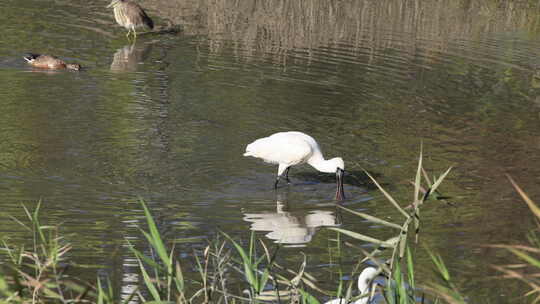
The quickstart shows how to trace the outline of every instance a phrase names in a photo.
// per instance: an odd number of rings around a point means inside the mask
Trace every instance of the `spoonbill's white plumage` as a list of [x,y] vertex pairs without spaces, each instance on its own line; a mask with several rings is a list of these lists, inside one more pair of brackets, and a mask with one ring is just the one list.
[[[373,267],[366,267],[361,273],[358,278],[358,282],[357,283],[360,294],[363,297],[351,303],[356,304],[365,304],[369,303],[370,299],[370,295],[371,291],[374,286],[374,279],[380,274],[380,270]],[[347,304],[348,302],[342,298],[334,299],[326,302],[323,304]]]
[[340,200],[344,199],[343,183],[344,163],[342,158],[338,157],[327,160],[325,160],[317,142],[310,136],[301,132],[292,131],[288,132],[282,132],[276,133],[268,137],[258,139],[246,146],[245,156],[251,156],[262,159],[266,162],[279,165],[277,177],[274,186],[276,188],[283,173],[285,173],[285,179],[289,182],[288,174],[291,166],[307,163],[319,171],[327,173],[336,173],[336,183],[337,181],[336,199]]

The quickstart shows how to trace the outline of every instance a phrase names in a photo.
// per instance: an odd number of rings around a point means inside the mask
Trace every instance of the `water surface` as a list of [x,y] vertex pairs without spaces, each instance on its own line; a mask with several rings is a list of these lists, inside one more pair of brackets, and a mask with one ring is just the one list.
[[[30,207],[43,200],[43,222],[58,223],[75,249],[71,252],[76,263],[100,266],[99,274],[108,275],[127,293],[137,282],[136,266],[126,248],[126,238],[136,242],[142,237],[136,227],[143,221],[139,197],[148,202],[167,240],[176,241],[187,262],[220,230],[246,240],[250,228],[266,241],[284,243],[283,264],[300,265],[303,251],[309,255],[308,268],[329,286],[338,279],[337,268],[347,269],[356,263],[357,249],[344,246],[347,258],[334,262],[335,234],[322,227],[337,226],[382,238],[391,236],[391,232],[341,212],[333,202],[334,179],[306,166],[291,169],[292,186],[272,189],[277,168],[242,156],[246,144],[259,137],[286,130],[304,131],[318,140],[327,157],[342,156],[351,175],[346,181],[347,207],[398,222],[402,219],[361,171],[365,167],[404,205],[409,204],[420,145],[424,146],[425,166],[433,176],[453,165],[454,169],[441,188],[452,205],[434,201],[423,210],[422,243],[443,255],[463,291],[475,302],[506,303],[519,295],[514,283],[485,279],[496,274],[489,264],[512,261],[507,254],[480,244],[525,242],[525,234],[532,226],[531,216],[504,176],[510,173],[534,199],[540,194],[540,72],[537,6],[518,3],[499,5],[492,1],[423,3],[416,1],[275,1],[141,1],[157,25],[156,33],[139,35],[135,45],[125,41],[124,30],[115,24],[105,1],[6,1],[0,3],[0,13],[7,22],[0,30],[0,209],[0,234],[24,243],[23,230],[8,220],[7,214],[22,218],[21,202]],[[49,72],[30,68],[21,57],[27,52],[48,53],[85,66],[82,72]],[[419,271],[429,278],[431,267],[424,252],[418,252]],[[93,279],[94,268],[82,273]]]

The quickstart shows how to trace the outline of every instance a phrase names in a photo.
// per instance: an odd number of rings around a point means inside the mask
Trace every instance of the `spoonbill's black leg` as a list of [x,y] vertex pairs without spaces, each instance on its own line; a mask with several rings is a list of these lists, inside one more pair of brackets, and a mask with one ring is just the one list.
[[289,184],[291,183],[289,178],[288,176],[290,168],[291,167],[287,167],[286,171],[285,172],[285,177],[288,184]]

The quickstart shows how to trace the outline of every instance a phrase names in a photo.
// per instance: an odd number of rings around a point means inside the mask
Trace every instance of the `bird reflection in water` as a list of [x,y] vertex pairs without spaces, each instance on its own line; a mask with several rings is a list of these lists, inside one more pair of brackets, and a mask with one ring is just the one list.
[[302,216],[297,213],[294,215],[288,211],[288,191],[277,193],[276,212],[252,213],[244,213],[244,220],[251,223],[250,229],[254,231],[270,231],[265,236],[277,243],[286,244],[291,247],[294,246],[304,246],[309,243],[320,227],[332,227],[339,226],[341,223],[336,216],[336,212],[328,210],[309,210],[305,216]]
[[[139,286],[141,282],[139,274],[135,272],[124,272],[122,278],[121,295],[121,299],[129,304],[139,304],[140,300],[138,296],[135,295],[138,290]],[[139,265],[134,264],[137,266]]]
[[[138,259],[132,253],[131,243],[125,243],[119,251],[120,253],[122,267],[121,268],[121,277],[120,298],[122,303],[131,304],[138,304],[142,302],[138,294],[142,281]],[[125,234],[124,237],[128,242],[138,242],[140,238],[138,231],[140,226],[142,225],[141,218],[128,216],[121,221],[124,228],[123,230]]]
[[132,43],[134,44],[127,45],[117,50],[113,56],[113,60],[110,67],[110,70],[116,72],[136,72],[138,67],[139,63],[143,62],[150,52],[151,48],[151,44],[146,43],[137,45],[136,43]]

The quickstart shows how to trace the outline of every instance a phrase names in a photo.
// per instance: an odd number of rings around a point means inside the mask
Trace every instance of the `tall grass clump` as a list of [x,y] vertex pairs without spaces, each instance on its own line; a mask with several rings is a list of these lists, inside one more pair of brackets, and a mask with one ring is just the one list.
[[[438,188],[451,170],[450,168],[432,180],[423,167],[423,156],[421,151],[413,184],[414,189],[412,201],[408,205],[401,204],[387,191],[365,170],[365,173],[379,190],[390,205],[398,211],[402,218],[402,222],[392,222],[361,212],[349,209],[343,206],[338,207],[365,220],[381,225],[395,231],[394,237],[384,240],[379,239],[353,231],[333,227],[327,228],[358,240],[376,245],[374,250],[370,252],[362,252],[365,257],[360,262],[369,260],[377,265],[387,277],[387,283],[383,288],[382,295],[386,303],[417,303],[419,300],[423,302],[428,292],[435,297],[431,301],[439,301],[443,300],[449,303],[466,303],[450,279],[449,273],[442,260],[436,255],[430,253],[432,260],[436,266],[438,276],[441,280],[422,287],[417,286],[414,270],[414,260],[411,247],[418,245],[421,226],[421,209],[429,199],[439,197]],[[354,300],[348,292],[343,303],[348,303]],[[443,291],[447,292],[442,298]],[[447,294],[453,295],[446,297]]]
[[66,257],[72,246],[59,235],[57,226],[42,225],[39,218],[39,214],[41,206],[40,200],[32,213],[24,204],[23,208],[28,224],[14,217],[10,217],[28,232],[32,243],[28,248],[24,245],[13,245],[7,240],[3,238],[0,249],[7,258],[0,267],[0,298],[3,303],[15,303],[72,302],[76,303],[84,300],[92,291],[90,286],[77,281],[65,273],[69,265]]
[[[162,238],[150,212],[145,203],[141,201],[147,222],[148,231],[140,230],[150,245],[150,255],[146,255],[132,246],[130,248],[137,258],[144,281],[148,296],[144,296],[143,292],[137,291],[137,295],[141,301],[186,303],[197,302],[209,303],[211,302],[226,303],[239,301],[253,303],[272,300],[285,301],[295,299],[302,299],[308,303],[313,303],[313,297],[304,289],[305,285],[317,288],[311,281],[314,277],[304,272],[306,260],[297,271],[285,268],[275,262],[279,246],[271,249],[261,240],[258,247],[253,232],[246,249],[226,233],[221,232],[222,237],[218,236],[209,242],[203,252],[194,255],[199,278],[188,280],[192,293],[188,296],[186,292],[186,284],[180,263],[176,258],[174,246],[168,248]],[[242,278],[246,288],[239,293],[229,287],[228,281],[236,275]],[[257,248],[261,248],[262,253],[259,255]]]
[[187,302],[184,290],[185,283],[181,267],[179,261],[175,259],[174,250],[174,245],[171,249],[167,248],[159,232],[158,228],[145,203],[141,201],[149,231],[140,230],[143,235],[150,246],[151,254],[150,256],[145,255],[133,246],[129,247],[136,257],[138,262],[145,286],[149,294],[146,298],[140,291],[135,291],[143,302],[151,301],[159,302],[172,302],[183,303]]
[[[295,267],[286,267],[279,264],[280,244],[267,245],[263,240],[256,238],[253,232],[244,244],[224,232],[219,232],[210,240],[205,248],[195,252],[190,268],[199,274],[186,278],[179,257],[179,253],[173,242],[165,241],[147,205],[140,199],[146,222],[146,228],[139,228],[145,243],[133,244],[126,240],[139,266],[142,282],[131,294],[123,298],[122,303],[128,303],[134,299],[142,303],[260,303],[266,302],[318,304],[322,298],[339,297],[343,304],[358,301],[367,295],[356,295],[355,280],[350,280],[346,287],[342,281],[336,283],[336,291],[324,290],[315,276],[307,271],[308,258],[302,254],[303,262]],[[340,240],[342,235],[376,245],[372,251],[358,251],[359,263],[350,271],[353,278],[360,270],[361,264],[369,259],[387,279],[378,292],[382,302],[403,304],[423,302],[429,293],[431,302],[465,303],[452,281],[444,263],[438,255],[430,253],[438,272],[440,280],[425,286],[418,284],[414,268],[414,248],[418,242],[421,225],[420,210],[428,200],[434,197],[440,185],[451,169],[447,170],[431,182],[422,166],[423,157],[420,153],[418,168],[415,175],[413,201],[405,207],[390,195],[370,174],[366,173],[388,202],[401,216],[401,222],[392,222],[338,205],[343,210],[361,218],[384,226],[396,232],[393,237],[383,240],[345,229],[332,227]],[[32,212],[23,206],[29,224],[12,217],[18,223],[29,233],[32,244],[28,249],[23,245],[15,246],[4,240],[2,249],[8,261],[0,267],[0,303],[119,303],[120,294],[108,280],[97,279],[95,283],[82,282],[68,275],[70,244],[58,234],[58,227],[42,225],[39,219],[40,202]]]

